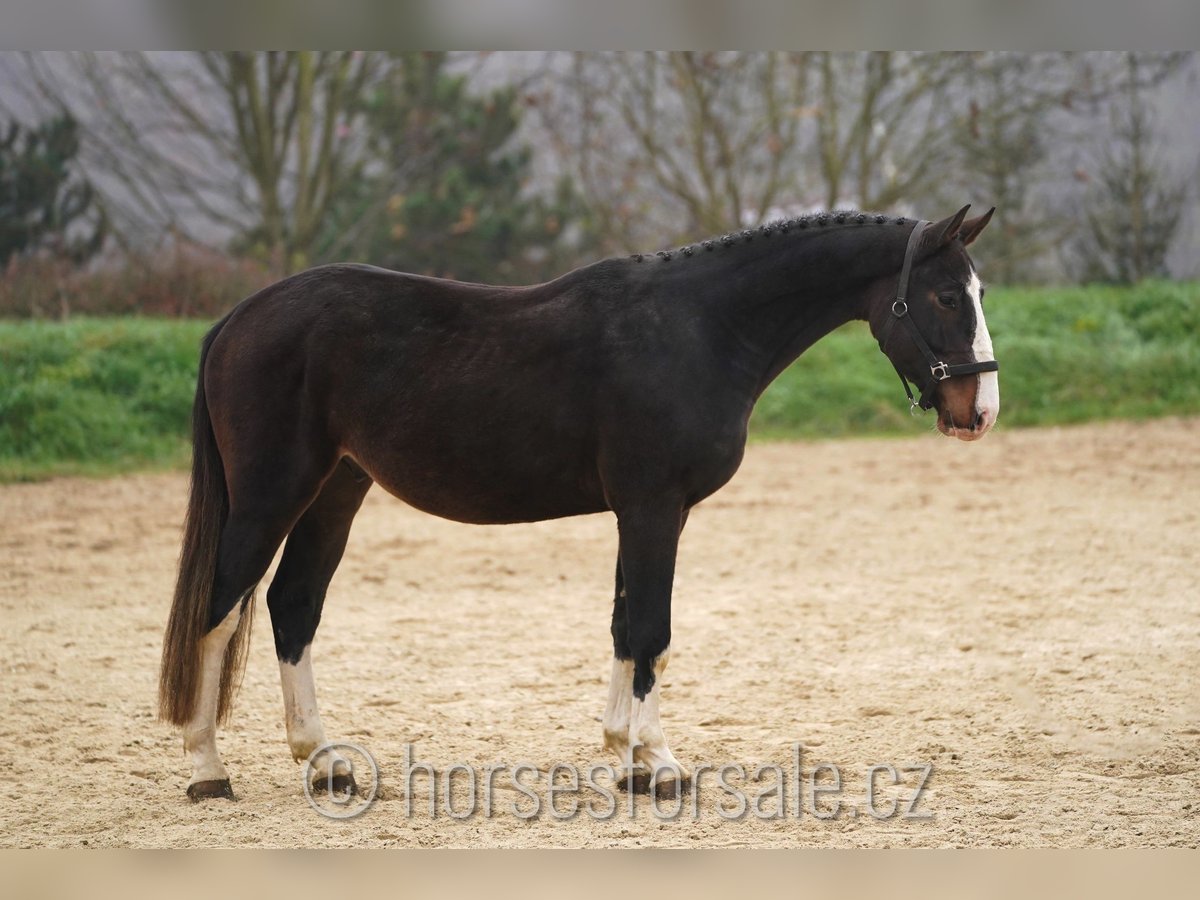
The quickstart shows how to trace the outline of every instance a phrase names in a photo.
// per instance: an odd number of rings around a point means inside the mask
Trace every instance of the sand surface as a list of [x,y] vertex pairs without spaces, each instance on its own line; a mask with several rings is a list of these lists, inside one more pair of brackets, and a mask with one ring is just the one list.
[[[616,533],[611,515],[501,528],[464,526],[417,513],[375,488],[366,500],[331,592],[313,654],[327,732],[367,748],[381,765],[381,797],[360,818],[333,822],[309,808],[287,747],[267,610],[261,595],[249,666],[234,718],[219,740],[239,800],[192,805],[183,795],[188,773],[178,736],[154,719],[157,660],[172,582],[187,481],[180,473],[0,487],[0,666],[0,759],[8,785],[0,798],[2,846],[1198,846],[1200,824],[1200,419],[995,433],[975,446],[927,435],[912,439],[754,445],[734,482],[693,512],[683,540],[675,589],[673,656],[665,677],[663,723],[676,755],[687,764],[781,765],[788,795],[782,820],[772,796],[734,821],[737,803],[710,775],[676,820],[661,820],[644,797],[601,821],[585,811],[560,822],[545,807],[546,771],[558,761],[584,767],[609,761],[599,743],[612,649],[608,633]],[[513,813],[533,805],[500,774],[491,817],[429,817],[425,777],[417,776],[413,816],[406,815],[405,745],[421,763],[536,766],[542,814],[528,821]],[[915,819],[866,815],[864,774],[871,764],[932,766]],[[842,813],[829,821],[813,816],[806,792],[814,765],[825,762],[843,772]],[[793,743],[803,742],[801,814],[794,816]],[[751,799],[778,780],[772,769],[755,781],[726,776]],[[876,809],[898,794],[882,775]],[[460,810],[468,795],[461,771],[454,787]],[[606,809],[597,792],[581,792],[579,801]]]

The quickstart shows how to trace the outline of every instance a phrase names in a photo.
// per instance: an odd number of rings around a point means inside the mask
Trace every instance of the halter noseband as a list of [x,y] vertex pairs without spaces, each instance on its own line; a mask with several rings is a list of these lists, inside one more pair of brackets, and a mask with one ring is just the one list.
[[881,350],[885,351],[892,329],[897,321],[902,323],[929,365],[930,376],[921,387],[920,399],[916,399],[906,377],[893,361],[894,366],[910,402],[910,412],[915,413],[916,409],[929,410],[933,405],[933,398],[937,385],[953,376],[998,371],[998,361],[992,360],[951,365],[939,360],[930,348],[910,315],[906,299],[911,268],[921,235],[930,223],[923,220],[917,222],[910,236],[906,247],[895,299],[891,308],[891,314],[884,324],[879,342]]

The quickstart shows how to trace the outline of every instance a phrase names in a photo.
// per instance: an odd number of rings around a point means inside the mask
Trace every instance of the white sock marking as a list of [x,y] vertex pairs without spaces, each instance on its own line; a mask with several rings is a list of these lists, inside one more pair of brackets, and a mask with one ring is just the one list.
[[228,776],[219,755],[216,744],[216,720],[220,689],[221,672],[226,648],[236,630],[241,614],[241,602],[238,602],[222,622],[201,640],[200,681],[195,711],[192,719],[183,728],[184,748],[191,758],[193,772],[189,784],[211,780],[226,780]]
[[632,660],[622,660],[614,657],[613,661],[608,700],[603,719],[604,739],[605,747],[613,751],[623,760],[628,756],[629,733],[632,699],[632,685],[634,666]]
[[654,783],[665,780],[690,778],[690,772],[678,762],[669,749],[660,721],[660,708],[662,677],[669,660],[670,652],[668,647],[654,662],[655,683],[644,699],[640,700],[632,696],[632,664],[630,664],[630,699],[627,746],[633,745],[633,761],[650,772]]
[[[315,750],[327,742],[318,709],[311,657],[311,643],[304,648],[299,661],[295,664],[279,661],[288,743],[296,763],[304,763]],[[351,773],[351,768],[341,755],[332,749],[322,753],[313,761],[312,780],[317,783],[325,781],[330,774]]]
[[294,759],[298,762],[305,761],[312,751],[326,742],[325,735],[318,710],[312,666],[311,644],[305,647],[297,664],[279,661],[288,742]]

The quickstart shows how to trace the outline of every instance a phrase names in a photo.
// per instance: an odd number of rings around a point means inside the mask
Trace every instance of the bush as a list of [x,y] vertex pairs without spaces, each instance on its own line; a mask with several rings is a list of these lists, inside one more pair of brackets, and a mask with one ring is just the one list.
[[101,266],[91,270],[77,270],[65,261],[39,257],[12,260],[0,281],[0,317],[21,318],[67,318],[73,315],[103,316],[136,314],[154,316],[217,318],[245,297],[276,280],[269,268],[249,260],[237,260],[199,248],[180,247],[153,259],[129,262],[118,267]]

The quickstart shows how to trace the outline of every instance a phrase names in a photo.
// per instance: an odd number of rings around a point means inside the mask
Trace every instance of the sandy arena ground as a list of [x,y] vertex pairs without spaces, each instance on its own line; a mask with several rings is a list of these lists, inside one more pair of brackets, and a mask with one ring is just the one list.
[[[786,819],[724,818],[737,802],[706,775],[694,820],[689,803],[676,821],[659,820],[643,796],[631,820],[623,800],[612,819],[555,820],[545,808],[545,772],[553,763],[606,763],[599,736],[611,655],[608,633],[616,531],[610,515],[487,529],[450,523],[416,512],[375,489],[368,497],[333,585],[315,648],[318,690],[329,735],[368,747],[382,767],[381,796],[361,818],[334,822],[310,810],[285,742],[278,682],[265,603],[260,596],[250,663],[233,721],[220,740],[239,802],[189,803],[179,738],[154,718],[156,672],[187,485],[180,473],[0,487],[0,666],[0,764],[8,774],[0,803],[0,844],[7,846],[1197,846],[1200,841],[1200,419],[996,433],[975,446],[938,438],[752,446],[735,481],[695,511],[685,532],[676,580],[673,655],[665,680],[664,723],[675,754],[685,763],[781,764],[789,793]],[[543,814],[527,822],[511,812],[533,806],[500,775],[491,817],[428,816],[427,781],[417,776],[415,812],[405,816],[404,745],[435,767],[530,762],[537,766]],[[872,763],[931,763],[918,821],[865,815],[864,773]],[[805,792],[799,819],[793,816],[792,744],[804,743],[803,772],[828,761],[842,770],[845,810],[830,822],[814,818]],[[751,797],[777,781],[769,771],[760,784],[726,776]],[[888,807],[885,774],[876,807]],[[603,812],[598,793],[579,795]]]

